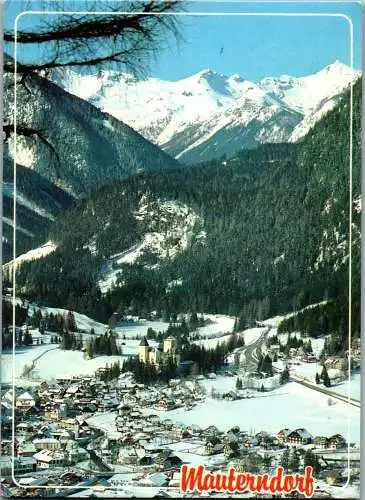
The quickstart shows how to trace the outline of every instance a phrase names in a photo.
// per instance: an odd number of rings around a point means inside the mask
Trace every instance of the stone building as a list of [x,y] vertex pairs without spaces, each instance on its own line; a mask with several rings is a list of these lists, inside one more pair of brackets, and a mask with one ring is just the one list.
[[147,364],[152,364],[158,367],[168,356],[172,356],[175,361],[177,361],[178,354],[177,349],[177,341],[174,337],[170,336],[157,346],[150,346],[145,336],[141,341],[139,347],[139,358],[140,362]]

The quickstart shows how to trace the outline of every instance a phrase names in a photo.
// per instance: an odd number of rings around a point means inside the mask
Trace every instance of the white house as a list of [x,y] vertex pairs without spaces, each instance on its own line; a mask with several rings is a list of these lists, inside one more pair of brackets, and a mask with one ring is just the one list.
[[43,468],[49,468],[54,467],[61,466],[65,465],[65,453],[59,451],[47,450],[43,449],[34,455],[33,457],[36,461],[38,467]]
[[35,406],[35,401],[33,397],[29,392],[25,392],[21,394],[16,398],[16,407],[20,409],[27,409],[31,407]]

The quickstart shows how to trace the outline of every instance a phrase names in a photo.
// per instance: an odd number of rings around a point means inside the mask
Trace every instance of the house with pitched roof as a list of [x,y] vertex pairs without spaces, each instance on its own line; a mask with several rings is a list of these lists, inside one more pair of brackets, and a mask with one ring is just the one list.
[[289,443],[298,445],[298,444],[302,445],[309,444],[311,443],[313,438],[312,436],[306,429],[302,428],[298,428],[290,433],[287,437],[287,442]]
[[27,409],[33,406],[35,406],[35,400],[32,395],[28,392],[25,392],[21,394],[16,398],[16,408],[21,409]]

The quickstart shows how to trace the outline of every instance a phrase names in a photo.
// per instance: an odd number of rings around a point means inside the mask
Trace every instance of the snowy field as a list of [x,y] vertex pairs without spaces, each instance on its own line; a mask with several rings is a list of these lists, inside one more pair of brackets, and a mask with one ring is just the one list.
[[265,430],[274,433],[285,427],[292,429],[304,427],[313,435],[330,435],[339,433],[348,438],[347,426],[349,420],[351,430],[350,441],[360,442],[360,409],[353,407],[349,407],[345,403],[338,401],[332,406],[328,406],[328,398],[321,394],[292,382],[272,392],[260,395],[254,398],[234,401],[226,401],[210,399],[188,412],[183,409],[178,409],[167,412],[153,411],[162,418],[168,418],[176,422],[181,422],[187,425],[196,424],[204,428],[215,424],[219,429],[224,431],[235,425],[239,425],[242,430],[248,430],[253,429],[257,432],[261,430]]
[[[259,338],[267,329],[266,327],[258,327],[256,328],[247,329],[242,332],[238,333],[239,336],[243,336],[246,347],[252,343],[256,342]],[[215,348],[218,343],[228,342],[232,335],[232,333],[226,335],[216,336],[212,336],[206,339],[202,339],[194,342],[196,344],[211,349]],[[233,361],[233,355],[228,358],[231,361]],[[201,334],[201,328],[197,331]],[[206,326],[202,328],[207,328]]]
[[117,361],[121,361],[121,356],[99,356],[90,360],[84,359],[84,353],[79,351],[69,351],[55,350],[47,353],[37,362],[36,369],[36,374],[43,379],[50,380],[54,378],[59,374],[80,375],[92,375],[99,367],[103,367],[107,364],[111,364]]
[[127,322],[112,329],[117,332],[120,339],[123,339],[124,335],[128,340],[128,338],[141,339],[147,335],[148,328],[151,328],[157,332],[164,332],[169,328],[169,323],[160,321],[146,321],[142,323],[129,323]]
[[[78,329],[88,332],[93,328],[96,333],[104,333],[107,327],[107,325],[101,323],[96,321],[85,315],[74,311],[72,311],[75,317],[76,324]],[[48,313],[49,314],[60,314],[66,316],[69,311],[61,308],[43,307],[37,305],[31,304],[29,306],[29,315],[32,316],[35,309],[40,309],[42,316],[44,316]]]
[[[210,347],[214,347],[218,341],[228,340],[228,335],[225,338],[224,334],[230,334],[233,329],[235,318],[233,317],[223,315],[203,314],[204,319],[209,320],[209,324],[197,329],[197,332],[203,337],[207,337],[206,341],[211,338],[215,339],[212,342]],[[146,321],[142,323],[129,323],[127,322],[114,328],[114,329],[118,333],[121,339],[125,334],[126,338],[130,337],[136,337],[141,338],[147,334],[148,328],[152,328],[158,332],[164,332],[169,328],[169,323],[161,321]],[[200,312],[197,316],[201,316]]]
[[[208,337],[212,337],[220,334],[231,333],[234,326],[235,318],[230,316],[222,315],[204,314],[203,312],[204,319],[209,320],[210,323],[198,329],[200,335]],[[200,314],[197,315],[200,316]]]
[[[15,360],[15,377],[20,378],[23,372],[25,365],[30,365],[38,356],[43,355],[36,361],[35,368],[30,376],[30,380],[35,379],[53,381],[58,374],[81,375],[92,375],[96,369],[117,361],[122,361],[123,356],[99,356],[87,361],[84,357],[84,353],[80,351],[66,351],[60,350],[56,345],[43,345],[17,349]],[[3,383],[10,383],[12,379],[13,356],[11,351],[2,354],[1,377]]]
[[[15,372],[15,378],[19,378],[22,374],[25,365],[30,365],[34,359],[41,355],[45,353],[50,349],[56,347],[56,346],[48,344],[43,344],[45,345],[33,346],[31,347],[23,346],[16,349],[15,358],[14,368]],[[13,371],[13,354],[12,349],[1,353],[1,381],[4,383],[9,383],[12,381]]]
[[361,395],[361,377],[360,373],[355,373],[357,374],[353,374],[349,383],[348,379],[334,386],[329,388],[331,390],[337,393],[342,394],[348,396],[350,391],[350,396],[359,400]]

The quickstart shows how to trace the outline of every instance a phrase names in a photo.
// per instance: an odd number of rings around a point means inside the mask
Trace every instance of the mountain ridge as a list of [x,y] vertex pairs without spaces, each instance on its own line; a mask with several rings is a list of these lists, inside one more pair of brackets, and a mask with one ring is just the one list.
[[[37,131],[41,131],[45,140],[40,140],[37,136],[25,137],[18,134],[17,157],[18,163],[27,168],[33,169],[49,181],[74,195],[83,194],[92,187],[105,181],[122,178],[142,170],[166,168],[177,165],[176,161],[151,143],[129,126],[110,115],[101,111],[91,104],[79,97],[72,95],[49,80],[36,75],[28,75],[26,79],[26,86],[18,85],[18,97],[17,120],[18,126],[29,127]],[[7,89],[4,114],[11,116],[13,88],[11,84]],[[14,156],[14,146],[11,140],[9,146],[9,155]]]
[[[261,319],[325,300],[336,306],[336,335],[345,333],[348,310],[348,287],[352,286],[354,331],[359,332],[361,182],[361,144],[360,140],[361,80],[354,85],[353,196],[349,198],[350,173],[348,167],[350,147],[348,132],[348,90],[343,95],[339,104],[314,125],[302,142],[293,144],[262,145],[253,150],[244,150],[231,160],[217,160],[194,166],[182,166],[168,170],[141,173],[123,180],[102,186],[87,198],[77,201],[64,218],[60,218],[48,236],[57,246],[56,250],[41,260],[24,264],[19,270],[17,281],[31,296],[41,300],[52,300],[59,306],[72,305],[74,309],[89,313],[102,304],[109,311],[127,311],[143,316],[151,311],[175,313],[183,311],[200,311],[241,316],[247,319]],[[99,286],[105,264],[110,264],[115,285],[102,296]],[[352,208],[352,284],[348,284],[348,268],[350,247],[348,217],[350,204]],[[190,214],[191,225],[185,225],[186,214]],[[47,278],[50,272],[57,285]]]
[[[142,80],[126,73],[100,72],[95,75],[77,76],[71,71],[54,73],[52,77],[61,86],[125,121],[154,143],[184,163],[195,163],[225,156],[232,157],[239,149],[256,147],[258,143],[296,141],[302,138],[321,116],[338,102],[338,97],[344,89],[358,78],[361,73],[336,60],[314,74],[301,77],[282,76],[264,78],[257,82],[251,82],[236,74],[227,76],[209,69],[204,69],[195,74],[176,81],[161,80],[152,76]],[[255,105],[251,115],[246,106],[246,99]],[[211,132],[213,125],[217,133],[217,138]],[[270,116],[265,116],[264,109],[270,110]],[[236,118],[243,115],[243,119]]]

